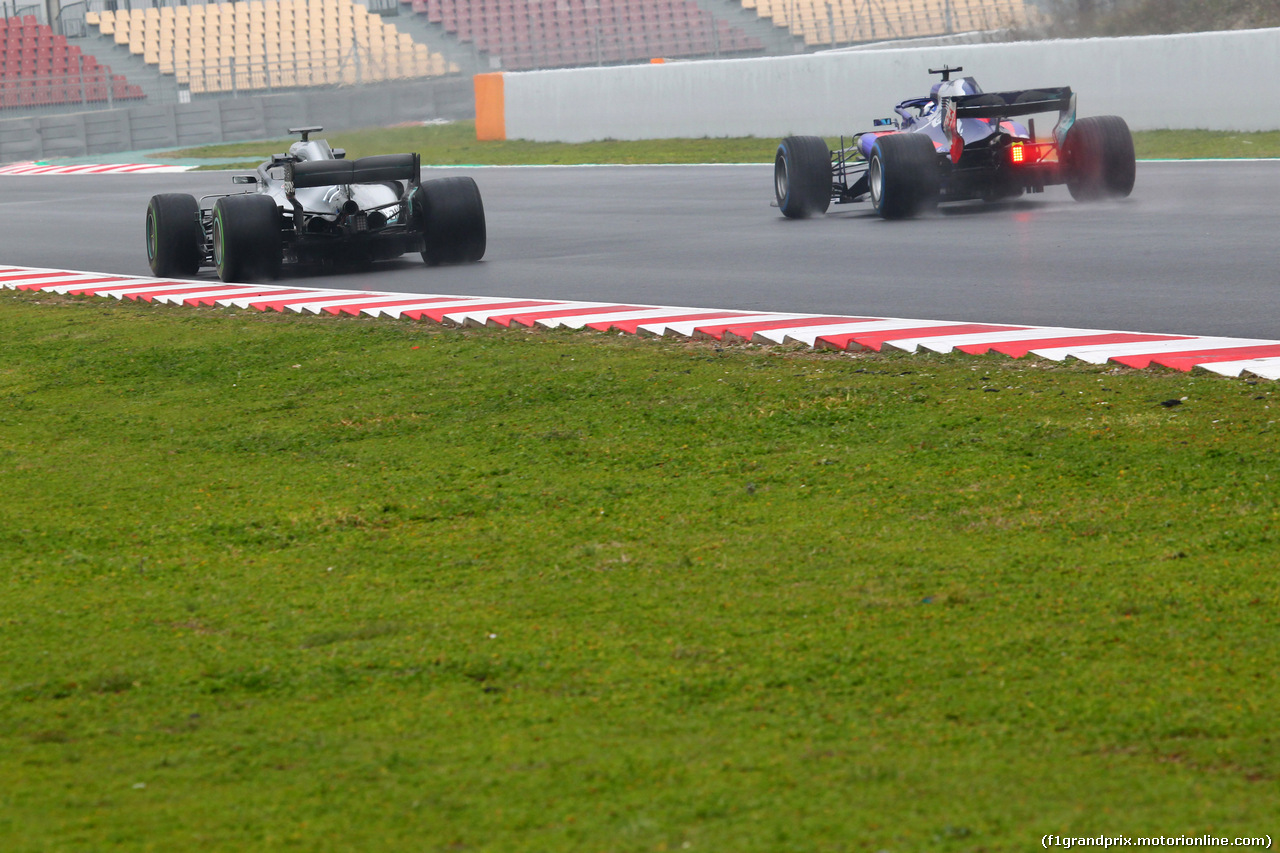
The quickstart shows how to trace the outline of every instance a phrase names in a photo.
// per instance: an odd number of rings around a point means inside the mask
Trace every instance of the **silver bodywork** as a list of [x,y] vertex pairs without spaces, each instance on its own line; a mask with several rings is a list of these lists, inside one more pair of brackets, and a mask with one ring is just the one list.
[[214,266],[224,281],[264,280],[279,277],[283,265],[365,265],[418,252],[427,265],[477,262],[483,257],[487,239],[483,205],[478,188],[471,177],[457,176],[421,181],[421,158],[417,152],[374,155],[348,160],[344,151],[332,149],[326,140],[308,138],[321,127],[290,128],[302,136],[286,153],[276,154],[258,167],[254,175],[235,175],[231,180],[245,190],[196,198],[179,192],[154,195],[149,203],[146,226],[148,261],[157,276],[195,275],[202,266]]
[[[294,196],[302,207],[304,214],[315,215],[335,224],[339,221],[348,202],[354,202],[360,211],[368,212],[377,210],[386,216],[389,224],[397,224],[402,211],[400,202],[404,189],[402,185],[394,188],[388,183],[346,184],[295,189]],[[258,167],[258,191],[271,196],[282,209],[291,211],[284,165],[269,161]],[[303,162],[340,159],[341,149],[336,153],[324,138],[292,143],[288,153]]]

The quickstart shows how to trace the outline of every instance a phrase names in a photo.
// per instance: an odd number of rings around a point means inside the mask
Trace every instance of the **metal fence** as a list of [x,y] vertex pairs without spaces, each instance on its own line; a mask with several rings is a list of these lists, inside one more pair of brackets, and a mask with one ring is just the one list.
[[207,60],[192,58],[184,62],[161,67],[161,71],[171,72],[180,95],[260,93],[281,89],[324,86],[355,86],[384,81],[444,76],[450,72],[442,56],[417,54],[394,58],[377,58],[371,53],[356,46],[349,49],[320,49],[299,51],[291,57],[223,57]]
[[[40,24],[49,24],[54,33],[75,38],[87,36],[90,30],[85,17],[90,12],[116,11],[185,6],[225,5],[236,0],[79,0],[61,4],[54,18],[50,20],[45,3],[29,3],[18,0],[0,0],[0,17],[19,17],[32,14]],[[392,17],[399,14],[400,0],[363,0],[362,4],[372,13],[385,17]]]
[[112,108],[119,102],[142,100],[145,96],[138,86],[128,84],[123,76],[111,74],[109,69],[92,62],[90,57],[78,56],[77,68],[59,73],[43,73],[0,77],[0,110],[28,109],[45,107]]

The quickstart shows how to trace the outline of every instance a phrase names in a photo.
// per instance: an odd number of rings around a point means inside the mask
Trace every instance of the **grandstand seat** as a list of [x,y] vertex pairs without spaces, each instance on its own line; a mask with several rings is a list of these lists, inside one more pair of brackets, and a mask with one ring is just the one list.
[[163,73],[185,76],[194,91],[209,92],[293,85],[314,85],[449,73],[454,67],[386,22],[350,0],[316,0],[310,3],[287,0],[238,0],[229,3],[157,8],[114,13],[114,33],[104,31],[105,12],[97,15],[98,30],[136,53]]
[[[84,54],[79,46],[69,46],[65,36],[54,33],[48,25],[40,24],[33,15],[20,18],[0,18],[0,107],[43,106],[81,101],[85,96],[81,78],[92,80],[97,64],[92,56]],[[141,88],[125,83],[124,97],[144,97]],[[115,17],[106,13],[95,15],[100,24]]]
[[1031,13],[1027,0],[886,0],[872,4],[855,3],[851,0],[836,0],[828,6],[828,0],[742,0],[744,8],[754,8],[758,16],[788,29],[811,45],[889,40],[995,28],[1025,24]]

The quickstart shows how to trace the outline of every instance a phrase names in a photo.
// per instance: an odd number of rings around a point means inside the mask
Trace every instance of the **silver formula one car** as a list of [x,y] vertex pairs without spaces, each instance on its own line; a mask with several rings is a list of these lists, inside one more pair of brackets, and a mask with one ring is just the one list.
[[194,276],[203,266],[213,266],[223,282],[278,278],[283,265],[363,265],[417,251],[428,265],[479,261],[486,250],[486,224],[480,192],[471,177],[452,177],[421,182],[419,154],[377,155],[347,161],[343,149],[332,149],[326,140],[309,138],[321,127],[290,128],[302,136],[288,150],[259,165],[256,175],[235,175],[232,182],[252,187],[245,192],[201,197],[172,193],[152,196],[146,214],[147,257],[154,275],[165,277]]

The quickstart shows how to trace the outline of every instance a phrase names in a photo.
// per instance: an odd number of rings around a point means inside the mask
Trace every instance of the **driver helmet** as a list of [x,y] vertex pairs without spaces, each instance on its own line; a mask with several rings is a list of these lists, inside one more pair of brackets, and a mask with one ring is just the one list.
[[333,159],[333,153],[326,139],[312,139],[306,142],[298,141],[290,145],[289,152],[300,160],[322,160]]

